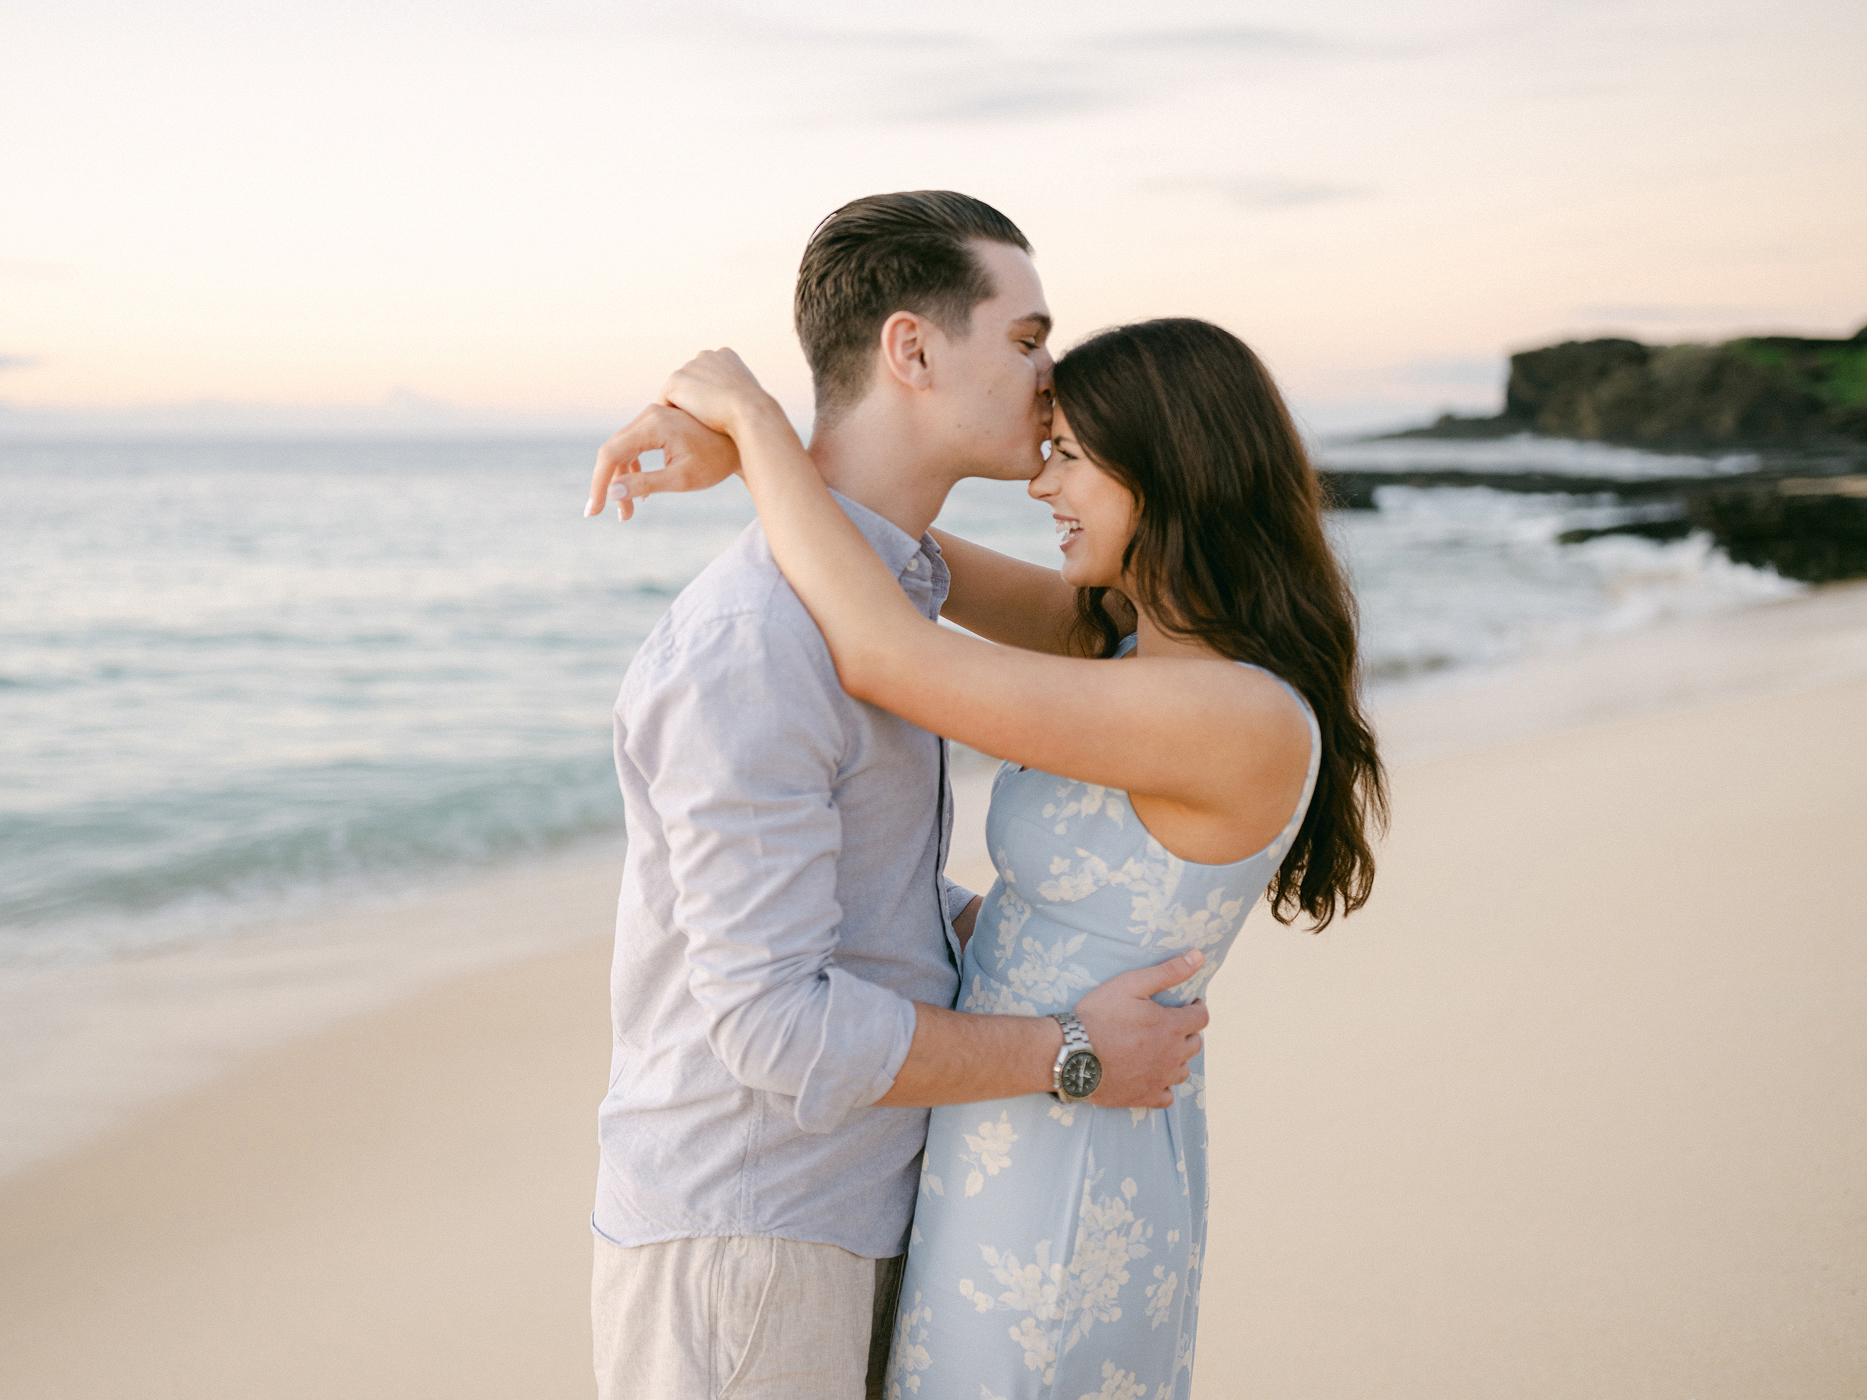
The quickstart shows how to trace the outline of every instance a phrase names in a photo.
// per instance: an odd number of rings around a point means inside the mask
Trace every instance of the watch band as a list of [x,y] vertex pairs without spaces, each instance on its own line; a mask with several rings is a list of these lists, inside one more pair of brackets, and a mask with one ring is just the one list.
[[1063,1032],[1063,1040],[1053,1066],[1051,1094],[1062,1102],[1078,1102],[1065,1094],[1062,1087],[1062,1076],[1065,1065],[1073,1055],[1083,1052],[1094,1053],[1092,1044],[1085,1029],[1077,1016],[1072,1012],[1051,1013],[1051,1018],[1057,1021]]

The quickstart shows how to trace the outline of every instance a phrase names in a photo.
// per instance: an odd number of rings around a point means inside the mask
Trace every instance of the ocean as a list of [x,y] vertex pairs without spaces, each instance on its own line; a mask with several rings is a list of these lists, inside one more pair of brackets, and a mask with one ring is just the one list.
[[[610,704],[630,656],[674,596],[752,517],[737,482],[700,496],[653,498],[629,525],[580,517],[595,441],[0,444],[0,968],[74,965],[215,938],[339,897],[408,891],[464,865],[492,865],[620,839],[622,812],[608,753]],[[1355,577],[1374,698],[1671,618],[1739,608],[1800,587],[1728,560],[1702,535],[1665,543],[1621,535],[1561,546],[1559,532],[1621,518],[1613,503],[1580,496],[1385,487],[1374,510],[1335,514],[1331,527]],[[1518,439],[1496,444],[1378,443],[1320,449],[1332,465],[1390,467],[1452,456],[1480,467],[1634,476],[1734,466]],[[967,482],[953,496],[940,524],[1008,552],[1047,563],[1057,557],[1048,512],[1014,484]]]

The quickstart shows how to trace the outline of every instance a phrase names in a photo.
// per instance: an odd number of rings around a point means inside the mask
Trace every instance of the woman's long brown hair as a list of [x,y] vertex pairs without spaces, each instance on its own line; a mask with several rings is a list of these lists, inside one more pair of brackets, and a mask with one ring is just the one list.
[[[1368,831],[1385,829],[1388,812],[1385,772],[1361,705],[1356,601],[1324,531],[1321,486],[1276,385],[1254,353],[1229,331],[1195,319],[1163,319],[1105,330],[1070,351],[1055,367],[1056,397],[1078,442],[1097,466],[1128,487],[1140,506],[1137,528],[1124,556],[1124,568],[1143,604],[1164,630],[1200,641],[1226,657],[1257,664],[1284,679],[1310,701],[1321,730],[1321,763],[1310,808],[1266,895],[1273,914],[1282,923],[1306,914],[1318,930],[1367,902],[1375,869]],[[1110,656],[1120,639],[1100,588],[1078,592],[1078,646],[1090,655]]]

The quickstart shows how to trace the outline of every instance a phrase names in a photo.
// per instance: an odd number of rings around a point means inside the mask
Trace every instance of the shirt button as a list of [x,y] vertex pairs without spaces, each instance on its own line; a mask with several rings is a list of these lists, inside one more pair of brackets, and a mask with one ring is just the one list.
[[914,572],[918,571],[920,564],[920,560],[919,556],[914,556],[907,561],[906,568],[907,572]]

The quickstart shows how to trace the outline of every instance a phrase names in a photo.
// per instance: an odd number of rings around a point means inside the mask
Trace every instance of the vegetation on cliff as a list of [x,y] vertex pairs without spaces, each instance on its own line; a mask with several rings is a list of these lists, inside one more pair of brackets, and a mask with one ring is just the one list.
[[1867,326],[1850,339],[1834,340],[1781,336],[1748,337],[1717,344],[1648,345],[1629,339],[1573,341],[1513,354],[1503,413],[1490,419],[1443,418],[1420,436],[1482,436],[1527,431],[1547,436],[1661,449],[1798,446],[1867,442]]

